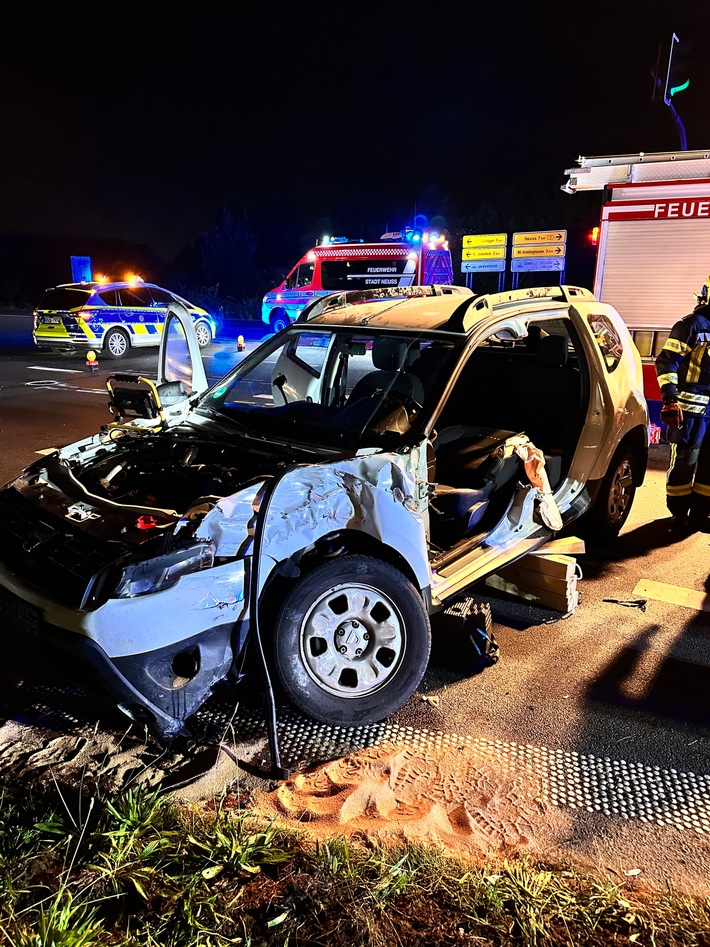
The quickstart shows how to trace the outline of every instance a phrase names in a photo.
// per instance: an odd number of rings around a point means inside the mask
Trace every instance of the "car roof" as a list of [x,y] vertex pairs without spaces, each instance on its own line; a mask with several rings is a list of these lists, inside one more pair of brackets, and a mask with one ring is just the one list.
[[382,327],[401,329],[436,329],[467,334],[487,316],[497,313],[508,315],[566,310],[573,300],[592,301],[596,298],[586,288],[563,286],[539,287],[494,294],[476,295],[468,288],[456,286],[403,287],[340,292],[316,299],[303,310],[297,321],[323,325],[336,325]]
[[[151,282],[139,281],[125,281],[88,281],[64,284],[59,284],[53,288],[57,289],[62,288],[84,290],[92,291],[98,289],[135,288],[143,286],[162,289],[163,288]],[[164,291],[170,292],[168,289]]]

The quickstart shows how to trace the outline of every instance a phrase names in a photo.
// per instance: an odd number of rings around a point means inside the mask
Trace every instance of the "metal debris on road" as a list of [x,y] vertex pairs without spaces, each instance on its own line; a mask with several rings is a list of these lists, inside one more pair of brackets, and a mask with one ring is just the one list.
[[606,598],[602,600],[604,602],[622,605],[622,606],[639,608],[642,612],[646,611],[647,599],[641,599],[621,600],[614,598]]

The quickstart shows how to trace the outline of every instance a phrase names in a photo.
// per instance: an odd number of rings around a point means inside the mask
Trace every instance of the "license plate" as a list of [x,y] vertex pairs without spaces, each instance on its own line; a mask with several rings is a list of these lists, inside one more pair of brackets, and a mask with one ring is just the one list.
[[48,324],[53,325],[60,324],[62,320],[60,316],[43,316],[41,320],[43,324]]
[[40,610],[33,605],[23,601],[5,589],[0,587],[0,626],[7,625],[19,632],[36,638],[40,629],[42,618]]

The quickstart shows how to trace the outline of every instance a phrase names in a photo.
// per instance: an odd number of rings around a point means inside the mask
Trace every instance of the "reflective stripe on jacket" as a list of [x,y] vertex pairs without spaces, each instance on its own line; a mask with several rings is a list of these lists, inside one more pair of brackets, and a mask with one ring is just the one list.
[[683,408],[695,413],[703,413],[708,402],[707,397],[710,393],[710,306],[700,305],[692,313],[679,320],[674,326],[655,363],[659,386],[665,403],[675,402],[683,394]]

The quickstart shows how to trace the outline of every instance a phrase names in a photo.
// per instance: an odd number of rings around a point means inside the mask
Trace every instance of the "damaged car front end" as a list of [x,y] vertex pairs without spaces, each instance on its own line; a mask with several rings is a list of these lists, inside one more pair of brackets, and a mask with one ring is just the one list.
[[[424,470],[418,452],[381,452],[376,445],[388,431],[368,427],[374,401],[350,423],[336,429],[329,423],[339,408],[308,401],[304,418],[293,418],[275,365],[305,372],[306,388],[317,372],[313,367],[337,344],[329,333],[299,339],[243,366],[196,402],[207,386],[189,370],[189,325],[174,334],[177,353],[161,354],[160,383],[118,374],[108,381],[114,422],[99,433],[39,459],[0,492],[0,609],[4,625],[32,640],[52,666],[109,700],[130,719],[145,723],[163,739],[187,733],[186,722],[222,677],[238,674],[253,614],[249,596],[273,595],[284,575],[290,580],[302,570],[301,560],[342,551],[343,535],[354,528],[363,532],[359,548],[392,541],[391,559],[413,563],[418,587],[428,585],[424,515],[426,492],[414,483]],[[383,646],[373,648],[367,672],[389,676],[390,652]],[[356,351],[370,364],[370,338],[357,341]],[[260,570],[253,570],[254,536],[258,530]],[[363,431],[373,445],[358,456]],[[185,396],[176,404],[172,396],[178,384]]]

